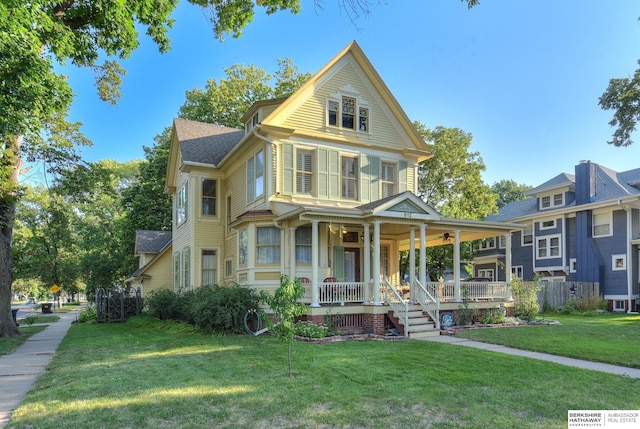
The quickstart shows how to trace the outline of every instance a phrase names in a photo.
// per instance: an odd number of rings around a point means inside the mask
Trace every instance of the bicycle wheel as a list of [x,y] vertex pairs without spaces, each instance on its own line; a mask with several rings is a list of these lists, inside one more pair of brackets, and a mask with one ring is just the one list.
[[255,309],[252,309],[247,311],[244,317],[244,326],[247,333],[250,334],[255,335],[255,333],[262,329],[262,321],[259,314]]

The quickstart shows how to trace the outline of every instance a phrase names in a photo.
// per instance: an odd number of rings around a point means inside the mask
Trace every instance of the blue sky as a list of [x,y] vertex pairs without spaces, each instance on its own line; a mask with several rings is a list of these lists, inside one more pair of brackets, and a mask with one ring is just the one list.
[[83,122],[83,131],[95,144],[82,150],[84,160],[91,161],[107,158],[123,161],[143,157],[143,146],[153,146],[153,137],[169,126],[185,99],[185,91],[204,86],[208,78],[224,78],[223,69],[237,63],[253,64],[269,72],[275,72],[278,58],[291,58],[301,71],[315,73],[353,39],[358,42],[411,120],[419,120],[429,126],[457,127],[473,134],[472,151],[479,152],[488,168],[482,176],[488,185],[505,178],[536,186],[562,172],[572,173],[578,161],[588,159],[619,171],[640,167],[640,135],[636,135],[637,144],[622,149],[606,144],[613,131],[608,124],[612,114],[599,109],[598,100],[612,77],[631,76],[640,58],[640,2],[632,0],[559,0],[515,1],[482,0],[480,5],[470,10],[458,0],[421,1],[393,0],[372,3],[371,16],[359,19],[355,26],[337,7],[337,0],[323,0],[324,10],[315,10],[313,0],[303,0],[303,10],[298,16],[285,11],[267,17],[260,9],[240,39],[227,38],[223,43],[215,40],[204,11],[183,1],[174,13],[176,24],[170,32],[172,51],[161,56],[152,42],[142,33],[140,46],[123,65],[127,70],[119,104],[114,106],[98,100],[90,71],[67,66],[63,70],[76,94],[70,120]]

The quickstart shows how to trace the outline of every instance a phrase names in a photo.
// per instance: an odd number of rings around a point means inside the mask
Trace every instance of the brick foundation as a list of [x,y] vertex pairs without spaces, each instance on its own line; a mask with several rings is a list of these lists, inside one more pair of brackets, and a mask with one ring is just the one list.
[[363,319],[363,324],[366,330],[370,333],[376,335],[384,335],[385,331],[385,314],[364,314]]

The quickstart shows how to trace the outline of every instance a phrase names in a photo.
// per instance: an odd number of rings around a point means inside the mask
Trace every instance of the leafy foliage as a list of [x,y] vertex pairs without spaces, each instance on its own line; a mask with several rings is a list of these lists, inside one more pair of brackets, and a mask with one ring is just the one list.
[[280,281],[280,286],[273,295],[263,290],[260,296],[262,300],[266,302],[273,312],[275,318],[278,320],[277,325],[272,318],[267,318],[269,329],[273,332],[288,345],[288,359],[289,377],[292,378],[292,363],[291,350],[294,339],[295,331],[295,318],[303,315],[306,311],[306,306],[299,303],[304,293],[304,289],[301,284],[299,278],[292,280],[286,275],[282,275]]
[[510,284],[515,302],[514,316],[527,321],[534,320],[539,312],[539,306],[537,298],[537,292],[542,289],[537,280],[533,282],[524,282],[519,279],[514,279]]
[[244,333],[243,318],[244,314],[250,309],[258,306],[259,301],[258,297],[253,289],[247,288],[235,284],[231,286],[205,285],[197,288],[193,294],[193,299],[191,305],[191,315],[196,326],[203,329],[214,331],[221,331],[229,333]]
[[610,79],[609,84],[606,90],[599,99],[599,104],[602,109],[615,111],[612,120],[608,123],[613,127],[617,127],[614,132],[612,139],[607,143],[620,147],[628,146],[633,144],[632,138],[632,134],[636,129],[637,123],[640,118],[640,67],[634,73],[632,77]]
[[201,286],[194,291],[178,292],[164,288],[155,290],[150,293],[145,302],[148,307],[148,316],[162,320],[172,320],[190,323],[201,329],[211,331],[218,331],[228,333],[244,333],[243,317],[247,310],[258,306],[259,300],[254,290],[234,284],[230,286],[212,285]]
[[[417,120],[414,124],[422,136],[432,147],[433,157],[419,164],[419,195],[430,205],[447,217],[473,219],[483,219],[489,214],[495,211],[497,197],[483,181],[481,175],[486,168],[478,152],[469,152],[472,135],[456,128],[437,127],[432,131]],[[425,248],[429,275],[432,279],[441,277],[453,264],[453,245],[445,245]],[[461,248],[461,260],[471,260],[471,244],[463,244]]]
[[509,179],[505,179],[494,183],[491,187],[491,191],[497,195],[497,199],[496,203],[498,208],[501,208],[509,203],[522,200],[526,198],[525,193],[533,188],[529,185],[516,183],[514,180]]
[[299,73],[297,68],[290,59],[278,60],[279,68],[275,75],[275,81],[273,87],[270,83],[274,80],[274,76],[253,65],[246,66],[239,64],[223,69],[227,77],[219,80],[211,79],[205,84],[205,89],[195,88],[186,93],[186,101],[180,109],[178,114],[181,118],[223,125],[234,128],[243,128],[242,118],[252,104],[258,101],[287,96],[294,92],[311,77],[311,73]]

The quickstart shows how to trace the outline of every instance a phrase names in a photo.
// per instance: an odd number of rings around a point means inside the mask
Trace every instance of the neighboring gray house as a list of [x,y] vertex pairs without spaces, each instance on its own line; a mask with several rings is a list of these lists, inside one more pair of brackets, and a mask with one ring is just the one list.
[[[545,182],[527,193],[528,199],[511,203],[500,209],[499,214],[487,217],[487,221],[510,221],[528,225],[524,231],[512,233],[512,276],[531,281],[537,274],[541,280],[599,282],[601,295],[609,301],[609,309],[615,311],[638,311],[639,307],[640,197],[640,168],[623,172],[617,172],[589,161],[582,161],[575,168],[575,175],[563,173]],[[504,236],[483,241],[474,261],[474,275],[504,281],[505,252]]]

